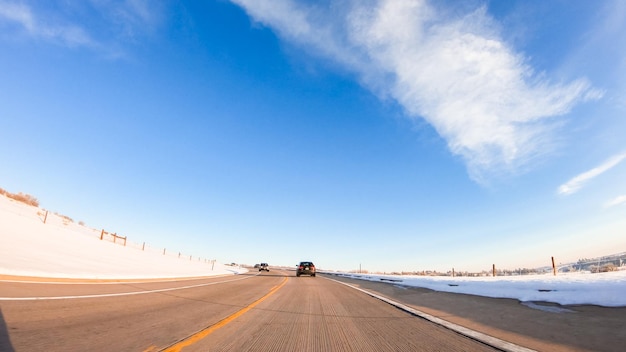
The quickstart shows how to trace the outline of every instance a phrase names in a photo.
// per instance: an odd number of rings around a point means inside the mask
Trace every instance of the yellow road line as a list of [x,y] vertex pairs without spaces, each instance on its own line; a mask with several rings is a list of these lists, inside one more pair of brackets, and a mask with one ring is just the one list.
[[165,349],[164,352],[180,352],[185,347],[193,344],[203,339],[216,330],[226,325],[251,309],[263,301],[276,292],[286,284],[288,280],[286,276],[279,285],[275,286],[265,295],[249,305],[225,318],[215,324],[204,329]]

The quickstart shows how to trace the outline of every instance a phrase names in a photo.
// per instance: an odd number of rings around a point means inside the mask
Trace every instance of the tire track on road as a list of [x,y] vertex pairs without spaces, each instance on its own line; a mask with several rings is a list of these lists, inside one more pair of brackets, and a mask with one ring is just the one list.
[[209,335],[216,330],[226,325],[241,316],[272,295],[280,289],[288,282],[289,278],[285,277],[279,285],[275,286],[265,295],[247,306],[216,323],[167,347],[159,351],[166,352],[179,352],[186,347],[194,344]]

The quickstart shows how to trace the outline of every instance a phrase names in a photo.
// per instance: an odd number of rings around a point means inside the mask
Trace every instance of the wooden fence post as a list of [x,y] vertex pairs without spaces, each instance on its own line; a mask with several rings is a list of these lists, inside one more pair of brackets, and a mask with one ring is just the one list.
[[142,251],[145,251],[145,242],[144,240],[142,247]]
[[45,214],[43,223],[45,224],[47,219],[48,214],[48,210],[47,209]]
[[492,276],[495,277],[496,275],[496,268],[494,263],[492,266]]
[[556,270],[554,258],[553,256],[551,257],[553,270],[553,275],[556,276]]
[[455,271],[453,267],[452,270],[452,277],[455,277]]
[[164,248],[163,253],[164,256],[166,252],[166,248]]
[[104,233],[105,233],[104,229],[102,229],[100,239],[103,240]]

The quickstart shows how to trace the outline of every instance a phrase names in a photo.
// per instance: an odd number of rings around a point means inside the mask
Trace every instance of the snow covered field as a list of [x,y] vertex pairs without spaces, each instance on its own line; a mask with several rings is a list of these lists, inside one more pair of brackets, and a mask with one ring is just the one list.
[[[152,250],[148,250],[100,239],[100,231],[76,224],[54,214],[49,214],[44,225],[45,211],[4,197],[0,195],[0,275],[103,279],[129,279],[187,277],[244,273],[244,268],[227,266],[210,260],[169,255]],[[382,281],[397,285],[422,287],[439,291],[452,292],[485,296],[517,299],[523,302],[542,301],[564,304],[591,304],[610,307],[626,306],[626,270],[597,274],[587,273],[506,277],[435,277],[378,275],[339,273],[335,274],[366,280]]]
[[188,277],[233,274],[248,270],[224,265],[209,259],[185,256],[178,257],[178,253],[163,253],[163,249],[145,248],[129,243],[124,247],[119,237],[114,244],[110,235],[100,240],[101,231],[77,224],[57,215],[49,213],[46,218],[44,210],[24,204],[0,195],[0,275],[47,277],[62,278],[123,279]]
[[345,274],[338,274],[343,276],[372,281],[382,281],[397,285],[427,288],[432,290],[476,295],[497,298],[511,298],[526,302],[540,301],[557,303],[565,305],[570,304],[590,304],[611,307],[626,306],[626,270],[595,274],[587,273],[559,274],[555,277],[551,274],[518,276],[476,277],[404,276]]

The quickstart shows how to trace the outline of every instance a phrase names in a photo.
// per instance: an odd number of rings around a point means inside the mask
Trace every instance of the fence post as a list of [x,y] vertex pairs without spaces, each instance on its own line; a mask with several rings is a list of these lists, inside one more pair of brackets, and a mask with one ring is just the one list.
[[556,270],[554,258],[553,256],[551,257],[553,270],[553,275],[556,276]]
[[145,242],[144,240],[142,247],[142,251],[145,251]]
[[45,214],[43,223],[45,224],[47,219],[48,214],[48,210],[46,210],[46,214]]
[[116,243],[117,235],[117,233],[115,233],[113,234],[114,242],[115,243]]
[[103,240],[104,233],[105,233],[104,229],[102,229],[100,239]]
[[163,252],[163,256],[164,254],[165,256],[166,248],[164,248]]
[[455,271],[453,267],[452,270],[452,277],[455,277]]
[[495,277],[496,275],[496,269],[495,264],[492,264],[492,276]]

